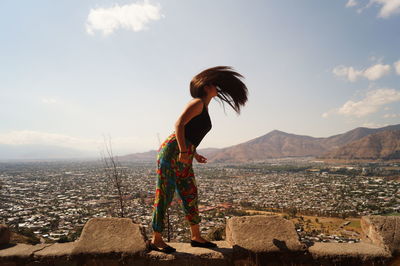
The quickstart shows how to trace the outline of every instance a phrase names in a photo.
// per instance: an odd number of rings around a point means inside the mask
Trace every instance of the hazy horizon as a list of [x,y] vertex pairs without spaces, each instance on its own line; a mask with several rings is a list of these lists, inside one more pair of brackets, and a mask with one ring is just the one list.
[[[42,147],[44,146],[24,145],[19,148],[21,149],[16,149],[10,146],[11,154],[17,155],[13,157],[10,154],[3,150],[8,145],[0,145],[0,162],[34,162],[65,161],[85,161],[102,160],[102,158],[106,153],[106,143],[101,150],[99,149],[97,154],[93,153],[84,153],[78,150],[68,149],[54,146]],[[279,131],[284,133],[293,134],[299,136],[304,136],[315,137],[313,136],[305,135],[301,135],[295,134],[291,132],[285,132],[276,129],[260,136],[257,136],[251,139],[244,141],[245,142],[261,137],[270,133],[274,131]],[[126,154],[117,153],[113,152],[114,156],[124,156],[133,154],[137,154],[134,152]],[[145,151],[139,153],[155,152],[157,148]],[[235,143],[235,144],[221,148],[226,148],[237,145],[242,143]],[[343,134],[348,132],[343,132],[331,135],[330,137],[337,135]],[[217,147],[205,147],[203,149],[214,149]],[[114,150],[113,149],[112,144],[110,149]],[[390,126],[397,126],[395,125],[387,125]],[[40,154],[44,154],[41,157]],[[199,150],[202,151],[201,147]]]

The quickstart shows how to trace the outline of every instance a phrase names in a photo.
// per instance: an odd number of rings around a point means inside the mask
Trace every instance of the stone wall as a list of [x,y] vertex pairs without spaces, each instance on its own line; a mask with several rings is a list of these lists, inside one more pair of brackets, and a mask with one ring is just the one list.
[[308,247],[300,243],[293,223],[278,216],[255,215],[249,216],[233,217],[227,220],[226,231],[226,241],[214,241],[219,247],[210,249],[193,247],[188,243],[167,243],[176,248],[177,252],[169,254],[149,250],[145,233],[140,225],[132,223],[132,219],[124,218],[93,218],[86,223],[78,240],[68,243],[42,244],[33,245],[9,243],[10,235],[8,228],[4,225],[0,226],[0,265],[12,266],[27,265],[130,265],[389,265],[393,266],[400,265],[400,216],[368,216],[362,217],[361,222],[363,233],[361,242],[352,244],[348,243],[316,243]]

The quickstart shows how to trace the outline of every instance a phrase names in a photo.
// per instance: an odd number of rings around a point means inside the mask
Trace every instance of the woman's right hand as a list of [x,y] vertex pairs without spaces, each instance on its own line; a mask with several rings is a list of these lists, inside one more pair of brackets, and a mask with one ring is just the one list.
[[184,163],[189,164],[187,163],[191,163],[190,162],[188,153],[180,153],[179,156],[178,161]]

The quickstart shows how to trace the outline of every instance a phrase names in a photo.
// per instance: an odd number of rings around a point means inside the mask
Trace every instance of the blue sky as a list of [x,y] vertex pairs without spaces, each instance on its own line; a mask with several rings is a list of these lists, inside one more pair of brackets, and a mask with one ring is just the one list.
[[359,126],[376,127],[400,123],[400,3],[396,0],[346,1],[297,0],[249,1],[181,1],[173,0],[149,1],[0,1],[0,145],[20,147],[24,145],[47,145],[81,150],[96,155],[103,145],[103,135],[110,136],[116,153],[123,154],[145,151],[158,148],[159,143],[173,131],[174,123],[190,99],[189,84],[192,77],[206,68],[218,65],[229,65],[245,76],[245,81],[249,89],[249,100],[239,117],[227,106],[223,109],[217,101],[211,101],[209,109],[213,127],[199,148],[230,146],[265,134],[275,129],[291,133],[316,137],[325,137],[345,132]]

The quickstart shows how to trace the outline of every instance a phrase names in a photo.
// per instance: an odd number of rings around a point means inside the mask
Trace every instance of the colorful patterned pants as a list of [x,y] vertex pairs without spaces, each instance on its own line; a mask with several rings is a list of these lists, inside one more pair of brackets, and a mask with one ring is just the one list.
[[161,145],[158,151],[157,162],[157,183],[154,204],[153,204],[152,227],[154,231],[162,232],[164,227],[164,219],[167,208],[171,204],[175,190],[182,201],[182,207],[186,219],[190,225],[200,224],[200,219],[198,207],[198,196],[196,183],[192,165],[192,163],[196,147],[187,140],[186,141],[186,145],[190,161],[191,162],[187,164],[178,161],[179,153],[179,148],[175,133],[172,133]]

